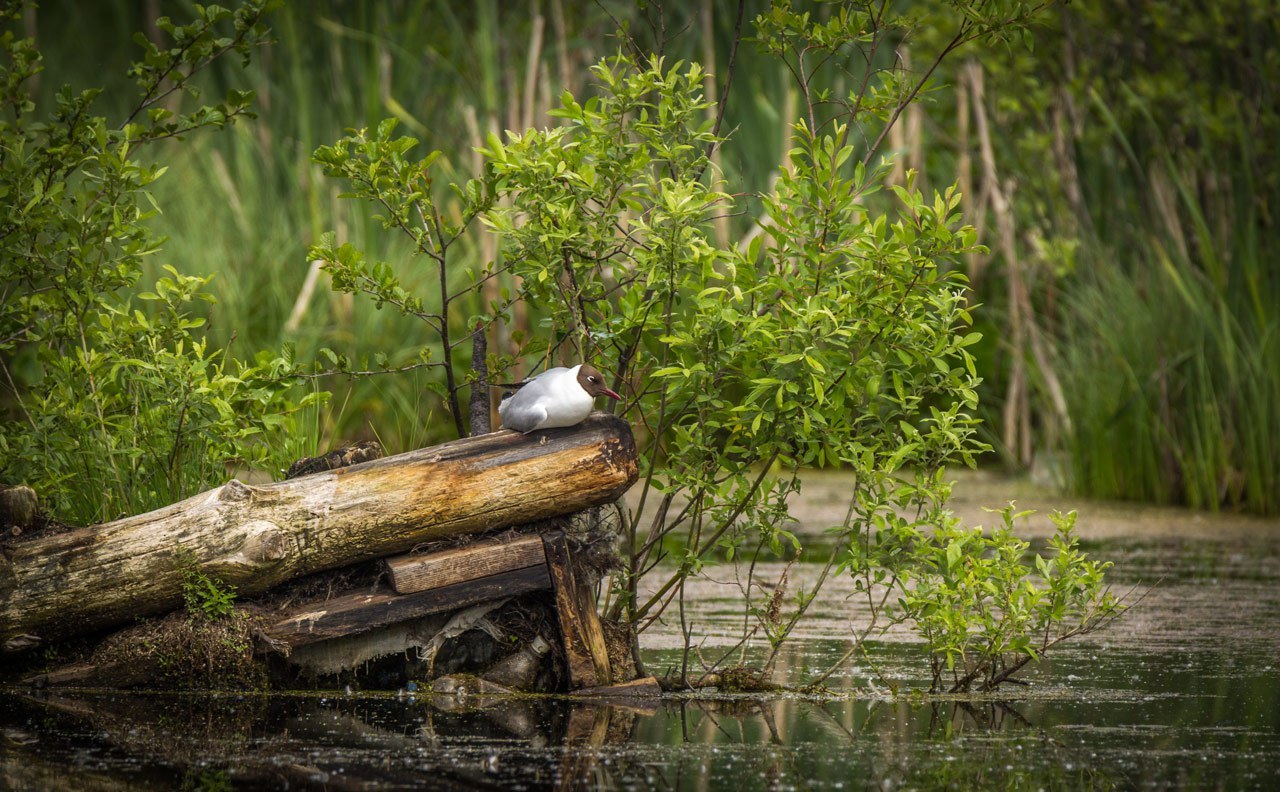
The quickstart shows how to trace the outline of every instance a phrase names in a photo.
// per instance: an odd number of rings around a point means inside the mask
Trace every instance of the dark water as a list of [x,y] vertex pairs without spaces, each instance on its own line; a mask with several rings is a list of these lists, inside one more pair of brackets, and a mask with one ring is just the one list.
[[[94,789],[453,789],[997,789],[1153,788],[1280,789],[1280,551],[1271,535],[1221,541],[1161,539],[1098,542],[1089,549],[1117,560],[1116,582],[1147,597],[1116,626],[1066,647],[996,699],[927,700],[916,694],[895,697],[862,666],[833,677],[830,699],[790,696],[682,698],[612,707],[548,699],[508,702],[487,708],[401,695],[180,696],[0,691],[0,788],[23,790]],[[850,622],[838,584],[806,633],[778,662],[784,679],[810,678],[844,652]],[[902,633],[873,649],[889,682],[904,690],[925,685],[919,647]],[[723,590],[718,599],[709,587],[696,603],[705,655],[729,644],[740,625]],[[659,672],[679,661],[671,631],[651,636],[650,670]]]

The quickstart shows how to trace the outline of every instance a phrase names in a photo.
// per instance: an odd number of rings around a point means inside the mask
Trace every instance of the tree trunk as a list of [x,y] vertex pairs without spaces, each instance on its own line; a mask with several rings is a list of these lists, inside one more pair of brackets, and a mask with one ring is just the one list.
[[0,559],[0,641],[10,650],[123,624],[140,616],[169,611],[182,605],[181,556],[185,556],[205,573],[235,586],[240,595],[253,595],[298,576],[410,550],[421,542],[564,515],[618,498],[637,478],[636,453],[629,426],[613,416],[595,414],[576,427],[531,433],[503,431],[273,484],[254,487],[235,481],[160,510],[102,525],[11,544]]

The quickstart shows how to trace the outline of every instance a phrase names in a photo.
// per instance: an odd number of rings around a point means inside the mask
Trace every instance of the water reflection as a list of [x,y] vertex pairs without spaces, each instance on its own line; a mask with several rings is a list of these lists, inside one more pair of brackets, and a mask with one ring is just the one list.
[[[1003,700],[929,701],[891,696],[890,686],[905,690],[927,685],[915,637],[904,629],[871,650],[880,675],[862,661],[829,679],[834,698],[822,701],[795,696],[674,698],[648,704],[608,705],[535,698],[493,703],[376,695],[308,694],[182,696],[0,690],[0,790],[226,789],[671,789],[678,790],[1022,788],[1161,788],[1272,789],[1280,775],[1280,557],[1270,531],[1240,529],[1226,538],[1174,539],[1148,522],[1133,524],[1133,535],[1089,546],[1089,551],[1116,561],[1116,584],[1153,586],[1141,604],[1111,629],[1066,646],[1026,675],[1027,686],[1007,689]],[[813,604],[808,618],[776,662],[781,681],[802,684],[842,655],[860,612],[837,580]],[[708,581],[691,582],[687,614],[698,624],[698,652],[715,659],[737,643],[743,624],[735,588]],[[646,664],[658,674],[681,665],[679,630],[674,626],[646,635]],[[818,568],[801,564],[792,569],[793,584],[810,584]]]
[[[1274,674],[1206,663],[1186,667],[1186,658],[1118,651],[1091,665],[1087,654],[1068,659],[1071,665],[1099,671],[1064,687],[1050,669],[1016,701],[920,701],[856,698],[821,701],[792,696],[665,699],[662,703],[592,704],[550,698],[484,702],[369,695],[180,696],[65,693],[0,695],[5,750],[0,763],[0,787],[16,789],[173,789],[275,788],[306,789],[713,789],[1094,788],[1165,786],[1264,788],[1280,773],[1280,699]],[[1161,693],[1163,679],[1183,688],[1179,694]]]

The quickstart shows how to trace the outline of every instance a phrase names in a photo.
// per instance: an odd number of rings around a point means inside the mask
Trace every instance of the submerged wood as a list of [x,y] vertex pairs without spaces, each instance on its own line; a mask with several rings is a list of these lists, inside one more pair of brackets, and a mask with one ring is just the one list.
[[410,550],[421,542],[560,516],[616,499],[637,477],[636,454],[629,426],[616,417],[597,413],[576,427],[522,434],[506,430],[273,484],[253,486],[235,481],[160,510],[114,522],[8,545],[0,562],[0,642],[8,650],[115,626],[142,616],[169,611],[182,605],[182,576],[179,559],[184,555],[204,572],[236,587],[241,596],[251,596],[298,576]]
[[624,682],[600,687],[586,688],[574,691],[574,695],[597,697],[603,699],[637,699],[660,698],[662,693],[661,687],[656,677],[651,676]]
[[22,679],[23,684],[38,688],[63,686],[76,687],[124,688],[151,681],[155,675],[155,669],[150,665],[122,661],[107,663],[83,662],[66,665],[49,671],[30,675]]

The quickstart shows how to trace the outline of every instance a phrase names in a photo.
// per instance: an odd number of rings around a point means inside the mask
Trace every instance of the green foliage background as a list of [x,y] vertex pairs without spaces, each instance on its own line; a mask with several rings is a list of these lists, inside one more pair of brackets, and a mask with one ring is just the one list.
[[[674,55],[687,39],[667,33],[664,9],[630,7],[652,25],[646,41],[607,8],[598,7],[622,53],[571,69],[568,18],[561,2],[550,7],[564,92],[554,93],[540,62],[547,20],[533,7],[522,103],[499,135],[498,109],[454,89],[404,102],[391,89],[396,56],[421,57],[391,41],[387,15],[407,6],[368,5],[377,35],[327,18],[305,20],[334,35],[328,62],[341,74],[346,45],[375,58],[355,85],[378,88],[378,106],[353,93],[350,111],[392,116],[313,148],[303,66],[313,45],[291,5],[280,23],[292,72],[291,114],[169,153],[140,151],[248,116],[250,99],[218,55],[261,47],[260,3],[235,11],[193,5],[191,26],[159,19],[141,47],[116,123],[98,115],[97,91],[57,93],[50,124],[25,120],[47,105],[33,58],[11,35],[8,98],[18,121],[5,125],[5,181],[23,202],[9,217],[3,344],[12,418],[4,424],[5,478],[30,478],[62,514],[89,521],[154,507],[219,481],[229,465],[272,466],[285,446],[268,437],[319,396],[289,391],[319,361],[358,383],[343,397],[373,426],[383,398],[408,422],[443,407],[450,418],[393,437],[393,445],[438,439],[436,426],[467,432],[460,405],[469,333],[494,336],[487,368],[501,380],[559,361],[597,361],[629,396],[621,413],[642,430],[643,495],[628,528],[627,564],[610,591],[609,614],[641,629],[684,600],[684,582],[712,560],[750,557],[744,641],[763,632],[775,655],[832,570],[853,576],[872,603],[871,631],[912,621],[934,658],[933,689],[993,687],[1061,639],[1093,629],[1117,612],[1098,565],[1077,552],[1066,516],[1053,560],[1023,565],[1026,548],[1007,529],[986,535],[960,527],[946,509],[945,465],[973,461],[987,446],[976,437],[979,379],[962,260],[986,253],[961,217],[962,193],[925,186],[924,159],[901,171],[896,128],[945,57],[976,40],[996,45],[1022,33],[1038,6],[1012,3],[846,8],[815,14],[782,3],[753,16],[755,63],[743,51],[742,79],[767,103],[766,65],[784,78],[776,156],[760,168],[744,122],[702,96],[729,85]],[[767,605],[751,601],[756,561],[805,552],[785,523],[802,467],[831,463],[852,473],[849,512],[816,584],[782,604],[786,572]],[[167,230],[185,269],[222,249],[223,314],[196,310],[210,281],[159,261],[153,291],[136,291]],[[500,47],[492,66],[442,59],[486,89],[519,84]],[[289,244],[312,242],[295,263],[304,276],[286,318],[270,288],[287,282]],[[451,20],[457,37],[498,29],[497,6],[478,6]],[[270,157],[305,145],[304,187],[270,177],[289,163]],[[715,7],[700,6],[701,57],[716,64]],[[272,108],[273,48],[259,51],[261,107]],[[149,159],[191,169],[165,195],[150,189],[165,171]],[[415,114],[454,110],[463,128],[439,132]],[[336,197],[364,198],[377,212],[341,210]],[[641,599],[638,581],[655,570],[666,579]],[[20,22],[38,40],[39,13],[28,6]],[[930,52],[921,71],[909,67],[908,47]],[[1010,285],[1019,282],[1013,243],[1006,241]],[[344,434],[343,411],[330,415],[329,436]],[[448,48],[423,28],[429,57]],[[216,88],[225,102],[200,105],[202,92]],[[258,228],[287,232],[274,247]],[[450,17],[443,3],[412,9]],[[740,13],[728,55],[736,64]]]
[[[502,379],[558,361],[593,360],[627,396],[619,412],[640,434],[640,503],[627,519],[623,569],[612,577],[607,614],[641,630],[674,611],[684,614],[685,582],[710,562],[729,561],[745,566],[743,643],[762,636],[772,647],[765,670],[834,569],[852,576],[869,599],[873,618],[861,638],[905,620],[915,624],[935,661],[933,689],[993,688],[1059,640],[1094,629],[1117,611],[1097,565],[1075,551],[1068,517],[1056,548],[1057,572],[1021,564],[1027,547],[1006,530],[985,535],[959,526],[946,508],[945,465],[972,462],[985,447],[975,436],[978,383],[959,257],[977,252],[974,228],[962,224],[955,188],[924,194],[911,174],[893,184],[891,160],[877,155],[892,123],[924,85],[919,76],[879,65],[876,53],[920,24],[891,12],[847,10],[824,22],[780,6],[751,21],[763,47],[794,70],[803,105],[774,186],[757,196],[763,213],[747,243],[716,243],[714,221],[736,205],[716,187],[715,152],[729,149],[704,99],[702,67],[635,52],[604,59],[590,69],[595,84],[578,95],[566,90],[550,116],[563,124],[488,135],[472,180],[446,183],[438,166],[444,155],[398,133],[394,118],[317,149],[315,161],[373,210],[386,231],[410,241],[416,266],[437,272],[437,285],[424,293],[408,287],[393,266],[328,233],[310,251],[337,288],[418,321],[439,347],[411,366],[443,369],[441,394],[463,435],[458,358],[466,334],[522,324],[515,311],[523,306],[538,332],[512,339],[517,356],[488,355],[488,370]],[[815,584],[788,589],[784,570],[768,604],[754,603],[757,562],[810,558],[786,524],[802,467],[837,463],[849,472],[849,508]],[[938,17],[954,33],[937,58],[971,41],[1016,33],[1026,10],[1016,2]],[[828,62],[868,56],[861,85],[833,101],[846,88],[807,58],[817,52]],[[457,253],[464,239],[500,244],[476,265]],[[692,628],[680,617],[686,644],[680,679],[688,683]],[[343,354],[323,352],[341,370],[351,365]],[[642,595],[639,581],[658,578]]]
[[[80,523],[98,522],[159,507],[191,495],[225,478],[228,464],[270,466],[289,443],[270,436],[313,397],[286,398],[288,384],[274,376],[284,361],[236,358],[210,342],[199,305],[215,301],[206,289],[211,276],[183,274],[168,264],[142,288],[145,263],[159,254],[162,241],[149,223],[158,209],[150,188],[166,171],[139,152],[176,137],[220,128],[249,113],[253,93],[230,89],[223,99],[185,111],[164,106],[166,97],[180,95],[207,64],[227,55],[246,57],[265,34],[262,4],[249,4],[235,11],[213,7],[200,10],[190,24],[158,23],[172,43],[159,47],[144,39],[141,54],[126,72],[133,82],[128,103],[110,119],[99,112],[100,88],[59,88],[51,102],[32,102],[31,87],[42,77],[42,60],[31,39],[4,32],[3,119],[0,123],[0,188],[9,200],[0,228],[0,353],[6,391],[0,434],[0,477],[35,486],[51,516]],[[6,21],[22,13],[16,3],[0,7]]]
[[[1157,3],[1055,4],[1026,37],[1031,49],[993,43],[942,64],[916,121],[904,117],[904,137],[888,141],[918,173],[918,188],[961,181],[963,209],[993,253],[966,258],[984,341],[975,346],[990,440],[1006,462],[1055,468],[1077,489],[1093,494],[1276,513],[1280,390],[1276,319],[1280,282],[1270,259],[1276,189],[1274,159],[1277,22],[1265,1],[1232,6],[1163,0]],[[612,32],[622,21],[641,45],[710,64],[715,75],[726,74],[737,6],[733,3],[667,4],[664,25],[651,25],[659,6],[559,0],[516,6],[491,1],[466,4],[406,0],[398,3],[287,3],[273,18],[276,41],[240,77],[230,63],[216,67],[202,83],[215,96],[236,85],[255,88],[259,119],[175,146],[166,176],[150,188],[164,212],[146,221],[170,240],[143,263],[153,281],[166,261],[188,275],[218,274],[208,287],[219,303],[207,316],[210,349],[231,348],[233,356],[290,342],[305,361],[327,346],[359,367],[413,365],[425,341],[415,321],[319,287],[303,300],[308,248],[329,228],[375,259],[388,262],[408,291],[424,293],[435,273],[409,264],[411,244],[381,231],[367,214],[337,200],[341,188],[309,160],[314,148],[389,116],[443,157],[437,166],[444,179],[471,171],[489,132],[568,123],[551,115],[563,87],[582,92],[590,63],[627,45]],[[788,69],[751,46],[742,46],[723,126],[736,142],[719,162],[727,183],[743,186],[739,211],[717,222],[717,242],[744,238],[764,210],[751,193],[766,190],[789,148],[786,121],[800,106]],[[126,108],[124,40],[155,10],[183,18],[189,3],[48,2],[25,21],[49,57],[38,89],[47,100],[61,83],[106,85],[102,106]],[[323,419],[325,442],[377,433],[395,449],[442,439],[450,423],[430,389],[439,376],[425,367],[401,375],[324,383],[339,394]],[[987,116],[997,183],[1010,186],[1011,250],[1005,249],[989,199],[975,127],[978,105]],[[927,53],[934,44],[927,25],[895,53]],[[464,239],[458,257],[477,262],[487,254]],[[982,74],[982,98],[970,89],[974,68]],[[912,3],[914,14],[932,14],[931,3]],[[1026,294],[1010,289],[1011,266]],[[832,62],[833,83],[848,64]],[[766,6],[748,2],[748,20]]]

